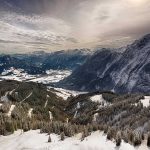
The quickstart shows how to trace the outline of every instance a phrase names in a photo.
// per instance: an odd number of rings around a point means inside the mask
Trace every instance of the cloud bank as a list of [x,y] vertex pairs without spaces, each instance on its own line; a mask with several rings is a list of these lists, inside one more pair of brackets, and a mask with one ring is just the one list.
[[103,47],[118,47],[123,46],[128,43],[133,41],[141,36],[150,32],[150,1],[148,0],[81,0],[12,0],[0,0],[0,52],[3,53],[29,52],[37,50],[56,51],[54,50],[77,48],[82,48],[84,47],[93,48],[98,46]]

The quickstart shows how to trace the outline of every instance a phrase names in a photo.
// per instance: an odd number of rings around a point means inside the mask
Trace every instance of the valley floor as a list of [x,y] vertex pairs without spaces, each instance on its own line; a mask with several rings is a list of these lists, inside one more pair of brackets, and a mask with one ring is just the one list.
[[52,142],[50,143],[46,142],[48,141],[48,135],[46,134],[40,134],[40,131],[38,130],[33,130],[23,133],[22,133],[20,129],[13,134],[8,136],[1,136],[0,139],[0,150],[148,150],[148,149],[144,142],[140,147],[137,147],[135,148],[129,144],[122,142],[121,146],[120,147],[116,147],[115,143],[111,141],[106,140],[106,136],[101,132],[97,131],[93,133],[82,141],[82,143],[80,139],[81,137],[81,135],[79,134],[71,138],[67,138],[63,141],[60,141],[60,136],[55,134],[51,134],[51,138]]

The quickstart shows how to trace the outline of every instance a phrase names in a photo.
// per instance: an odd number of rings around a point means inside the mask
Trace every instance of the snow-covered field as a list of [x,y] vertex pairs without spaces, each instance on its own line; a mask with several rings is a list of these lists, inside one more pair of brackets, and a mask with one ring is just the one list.
[[71,71],[67,70],[48,70],[46,71],[47,75],[46,75],[39,77],[36,78],[29,81],[31,81],[41,83],[46,84],[58,82],[61,80],[63,80],[63,79],[71,74]]
[[4,70],[1,74],[0,76],[1,80],[12,80],[23,81],[32,79],[36,78],[32,75],[30,75],[23,71],[25,70],[21,69],[16,69],[12,67],[7,70],[4,69]]
[[55,89],[54,93],[59,97],[61,97],[65,100],[67,100],[67,98],[71,96],[72,94],[72,96],[76,96],[80,94],[84,94],[86,92],[82,92],[76,91],[68,90],[61,88],[54,88],[50,86],[47,88],[52,89],[50,88]]
[[50,143],[48,143],[48,135],[46,134],[40,134],[40,131],[38,130],[33,130],[23,133],[22,133],[20,129],[13,134],[8,136],[1,136],[0,139],[0,150],[148,150],[147,145],[146,147],[145,143],[140,146],[135,148],[129,144],[126,143],[122,141],[122,143],[120,147],[116,147],[115,142],[114,142],[107,140],[105,134],[104,136],[102,132],[97,131],[93,133],[82,141],[80,140],[81,136],[81,134],[79,134],[73,137],[69,138],[65,138],[65,140],[64,141],[60,141],[60,136],[55,134],[51,134],[51,138],[52,142]]
[[26,81],[30,81],[40,83],[47,84],[51,83],[58,82],[71,74],[71,71],[69,70],[47,70],[45,75],[31,75],[27,73],[22,69],[16,69],[12,67],[10,69],[6,70],[5,70],[1,73],[0,78],[2,80],[9,80]]

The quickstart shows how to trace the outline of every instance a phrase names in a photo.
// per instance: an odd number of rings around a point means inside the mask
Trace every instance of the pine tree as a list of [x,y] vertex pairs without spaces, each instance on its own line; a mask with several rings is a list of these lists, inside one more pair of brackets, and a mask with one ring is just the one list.
[[5,128],[7,132],[9,132],[13,133],[14,132],[14,128],[12,122],[10,121],[6,121],[5,124]]
[[83,141],[85,137],[89,136],[89,133],[87,128],[86,130],[85,126],[82,134],[81,141]]
[[121,131],[117,132],[116,139],[116,146],[120,146],[121,144],[121,132],[119,132]]
[[107,134],[107,139],[110,140],[115,137],[115,130],[113,128],[109,128]]
[[146,139],[145,138],[144,133],[142,133],[142,140]]
[[43,133],[43,129],[41,127],[40,132],[41,133]]
[[29,124],[25,123],[23,125],[23,131],[25,132],[29,130],[28,125]]
[[106,134],[108,131],[108,126],[106,124],[104,127],[104,133]]
[[147,142],[147,146],[150,147],[150,133],[148,133]]
[[49,134],[48,141],[49,142],[51,142],[51,138]]
[[128,134],[128,138],[130,143],[133,143],[133,140],[134,136],[132,130],[130,130]]
[[85,137],[85,132],[82,133],[81,141],[83,141],[84,140],[86,136]]
[[122,137],[123,139],[127,144],[129,141],[129,130],[127,129],[122,133],[123,135]]
[[64,141],[65,137],[64,133],[63,131],[60,135],[61,142],[62,141]]
[[141,133],[139,132],[135,132],[134,135],[133,142],[134,146],[137,146],[141,144],[142,138]]

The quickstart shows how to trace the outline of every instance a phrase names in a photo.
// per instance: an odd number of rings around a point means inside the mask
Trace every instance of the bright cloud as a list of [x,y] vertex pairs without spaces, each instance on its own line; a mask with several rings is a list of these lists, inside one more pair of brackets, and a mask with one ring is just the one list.
[[149,24],[150,24],[150,0],[93,0],[95,1],[87,0],[20,0],[14,0],[16,1],[8,0],[1,0],[0,11],[0,52],[24,52],[38,50],[45,50],[50,51],[55,50],[75,48],[80,48],[87,47],[92,48],[97,46],[106,47],[119,47],[124,45],[145,34],[150,32]]

